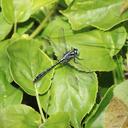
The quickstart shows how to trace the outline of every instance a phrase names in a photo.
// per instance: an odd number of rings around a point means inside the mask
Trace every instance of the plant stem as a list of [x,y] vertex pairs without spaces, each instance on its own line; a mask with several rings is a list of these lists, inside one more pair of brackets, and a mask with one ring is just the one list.
[[17,22],[15,20],[14,27],[14,33],[16,33],[17,26]]
[[45,24],[48,20],[51,15],[53,14],[54,10],[53,8],[53,10],[48,13],[48,14],[42,22],[36,29],[30,36],[32,38],[33,38],[37,35],[38,35],[45,25]]
[[41,103],[40,103],[38,91],[36,85],[34,85],[35,87],[36,94],[36,98],[39,109],[42,119],[43,122],[45,122],[45,118],[41,107]]

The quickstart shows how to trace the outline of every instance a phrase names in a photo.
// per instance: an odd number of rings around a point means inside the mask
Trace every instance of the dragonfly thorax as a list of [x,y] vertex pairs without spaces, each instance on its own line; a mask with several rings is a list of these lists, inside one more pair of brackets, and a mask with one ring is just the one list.
[[60,63],[66,63],[70,61],[71,59],[75,59],[79,54],[78,49],[74,48],[72,49],[69,51],[68,51],[65,53],[60,61],[62,62]]

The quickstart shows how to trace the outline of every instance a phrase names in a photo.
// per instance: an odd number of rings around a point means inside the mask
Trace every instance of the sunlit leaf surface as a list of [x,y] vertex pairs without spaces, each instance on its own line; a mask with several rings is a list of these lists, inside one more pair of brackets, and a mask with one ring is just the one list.
[[128,11],[124,11],[122,14],[122,7],[125,1],[125,0],[90,0],[85,1],[81,0],[76,0],[75,2],[65,10],[63,11],[61,11],[63,15],[67,17],[74,30],[78,30],[91,25],[101,30],[107,30],[120,23],[124,21],[128,20]]
[[39,93],[41,93],[41,94],[47,91],[50,86],[50,81],[53,74],[53,70],[42,79],[41,80],[34,84],[33,85],[33,81],[38,74],[47,68],[51,66],[51,61],[46,54],[40,49],[44,46],[42,46],[42,42],[38,41],[36,41],[29,39],[18,39],[20,40],[16,40],[13,44],[8,47],[8,53],[10,61],[10,66],[12,75],[15,82],[18,83],[19,86],[24,89],[24,91],[32,95],[36,94],[35,93],[35,89],[34,86],[36,85],[38,88]]
[[1,110],[5,108],[7,106],[13,105],[16,104],[20,104],[22,100],[22,97],[23,95],[21,91],[15,88],[8,82],[5,74],[0,69],[0,108]]
[[6,78],[10,83],[12,81],[12,77],[10,73],[9,66],[9,59],[7,55],[7,48],[10,43],[10,41],[8,40],[4,41],[1,41],[0,44],[0,70],[1,70],[6,74]]
[[33,0],[32,3],[32,9],[33,13],[37,11],[42,7],[44,7],[48,6],[57,2],[59,0]]
[[71,128],[70,125],[68,113],[61,112],[50,116],[46,122],[39,127],[41,128]]
[[87,113],[89,113],[95,102],[96,98],[97,90],[98,90],[97,81],[96,75],[94,73],[90,73],[80,72],[68,66],[64,66],[59,68],[57,68],[53,79],[52,86],[47,94],[40,97],[41,102],[42,106],[50,115],[57,112],[68,112],[70,116],[70,119],[73,125],[74,126],[79,127],[82,119]]
[[1,110],[0,111],[0,124],[1,128],[37,128],[39,125],[41,121],[39,113],[38,114],[35,110],[28,106],[24,105],[11,105],[13,106],[6,107]]
[[8,34],[11,30],[12,26],[12,24],[9,24],[7,23],[2,15],[2,13],[0,13],[0,40],[3,40]]
[[10,23],[14,23],[26,21],[30,16],[31,14],[31,8],[32,4],[31,0],[9,0],[11,1],[5,0],[1,0],[1,2],[2,12],[6,20]]

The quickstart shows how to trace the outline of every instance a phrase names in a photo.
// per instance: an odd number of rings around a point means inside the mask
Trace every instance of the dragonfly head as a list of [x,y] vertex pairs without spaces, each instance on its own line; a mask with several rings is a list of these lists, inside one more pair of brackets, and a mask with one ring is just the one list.
[[78,56],[79,56],[79,50],[75,48],[73,50],[75,55]]

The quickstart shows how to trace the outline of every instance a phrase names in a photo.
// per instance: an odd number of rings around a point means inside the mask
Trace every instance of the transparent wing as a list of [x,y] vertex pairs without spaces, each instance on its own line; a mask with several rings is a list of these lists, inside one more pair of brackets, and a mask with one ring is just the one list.
[[68,34],[67,29],[64,25],[64,27],[59,25],[58,27],[58,24],[55,28],[50,31],[50,34],[47,34],[46,37],[44,33],[45,38],[49,40],[50,41],[56,55],[59,61],[60,57],[61,59],[62,57],[65,53],[71,49],[71,48],[68,43],[66,38],[67,38],[70,33],[70,31]]
[[57,36],[51,39],[53,39],[52,45],[54,49],[56,55],[58,59],[58,60],[63,57],[63,56],[68,50],[68,46],[66,42],[66,36],[64,30],[63,26],[62,28],[61,26],[59,29],[58,27]]
[[60,30],[58,34],[59,41],[62,46],[64,47],[63,54],[67,52],[68,51],[68,47],[66,42],[65,31],[64,33],[64,28],[60,28]]

